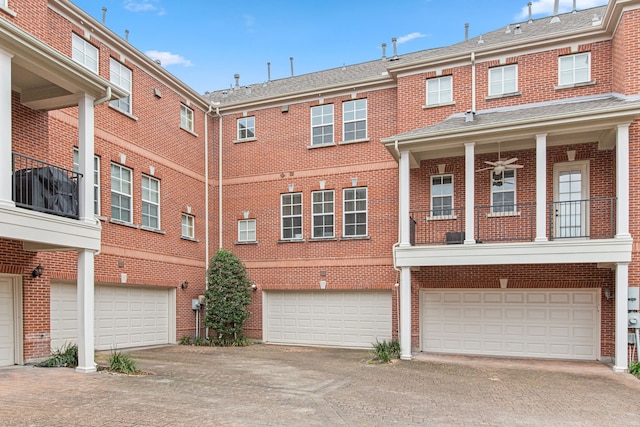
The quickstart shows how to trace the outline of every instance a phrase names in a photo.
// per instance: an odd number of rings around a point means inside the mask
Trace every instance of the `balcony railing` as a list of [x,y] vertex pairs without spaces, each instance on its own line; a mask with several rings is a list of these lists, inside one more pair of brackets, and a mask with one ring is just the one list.
[[79,193],[78,186],[78,180],[82,175],[77,172],[59,167],[49,163],[16,153],[12,153],[12,197],[15,204],[19,207],[60,216],[78,219],[78,197]]
[[[548,239],[553,240],[569,238],[602,239],[615,237],[615,217],[616,197],[563,202],[548,202],[547,207]],[[475,235],[472,239],[479,243],[488,243],[527,242],[534,241],[536,237],[536,203],[520,203],[511,205],[493,206],[478,206],[474,207]],[[410,212],[411,236],[411,245],[433,245],[462,244],[465,240],[465,208],[424,210]]]

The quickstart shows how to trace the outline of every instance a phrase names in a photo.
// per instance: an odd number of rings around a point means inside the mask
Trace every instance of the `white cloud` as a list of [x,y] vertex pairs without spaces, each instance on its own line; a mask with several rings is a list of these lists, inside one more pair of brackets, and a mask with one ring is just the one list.
[[157,12],[159,16],[166,14],[164,8],[160,8],[157,6],[158,0],[124,0],[124,8],[131,12]]
[[[532,15],[537,16],[551,16],[554,11],[554,0],[537,0],[532,2]],[[579,10],[605,5],[608,3],[608,0],[577,0],[576,7]],[[573,10],[573,0],[559,0],[559,13],[565,13]],[[526,19],[529,15],[528,6],[524,6],[516,18],[519,19]]]
[[192,62],[181,56],[170,52],[162,51],[151,50],[144,53],[153,60],[160,60],[162,66],[176,65],[182,65],[188,67],[195,65]]
[[419,32],[414,32],[407,35],[398,38],[397,40],[397,44],[402,44],[410,41],[414,39],[419,38],[426,37],[426,35]]

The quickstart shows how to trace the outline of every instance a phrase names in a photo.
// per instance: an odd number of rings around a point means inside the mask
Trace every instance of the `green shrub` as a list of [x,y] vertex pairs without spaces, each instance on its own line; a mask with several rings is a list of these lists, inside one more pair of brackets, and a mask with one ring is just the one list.
[[180,339],[179,344],[182,345],[192,345],[193,343],[193,338],[189,336],[184,336]]
[[384,340],[381,342],[377,341],[373,345],[373,350],[375,355],[375,359],[382,363],[389,363],[393,359],[399,359],[401,351],[399,342],[396,340],[388,341]]
[[78,345],[67,343],[60,348],[52,350],[50,357],[35,365],[39,367],[78,367]]
[[140,372],[136,362],[132,358],[129,354],[127,354],[115,351],[112,351],[108,361],[110,370],[116,372],[127,374],[134,374]]
[[638,361],[631,361],[629,365],[629,373],[639,378],[640,378],[640,362]]

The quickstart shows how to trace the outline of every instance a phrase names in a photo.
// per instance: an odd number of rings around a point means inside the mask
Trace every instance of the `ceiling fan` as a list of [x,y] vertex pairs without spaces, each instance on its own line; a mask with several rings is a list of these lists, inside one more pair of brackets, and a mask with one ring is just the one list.
[[493,170],[493,175],[497,175],[500,176],[506,170],[510,170],[522,168],[525,166],[514,164],[519,158],[513,158],[502,160],[500,154],[500,143],[498,143],[498,161],[483,161],[491,167],[487,167],[477,170],[477,172],[485,171],[489,170]]

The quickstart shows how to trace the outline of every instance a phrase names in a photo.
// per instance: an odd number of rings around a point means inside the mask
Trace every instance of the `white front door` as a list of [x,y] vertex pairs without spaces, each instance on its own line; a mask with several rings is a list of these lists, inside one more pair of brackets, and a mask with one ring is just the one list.
[[589,236],[589,213],[590,209],[589,198],[589,190],[588,161],[574,161],[576,162],[560,163],[554,164],[554,203],[553,208],[554,238],[576,238]]
[[0,277],[0,366],[4,366],[13,365],[15,362],[14,358],[15,354],[15,343],[14,305],[13,284],[12,280],[8,278]]

